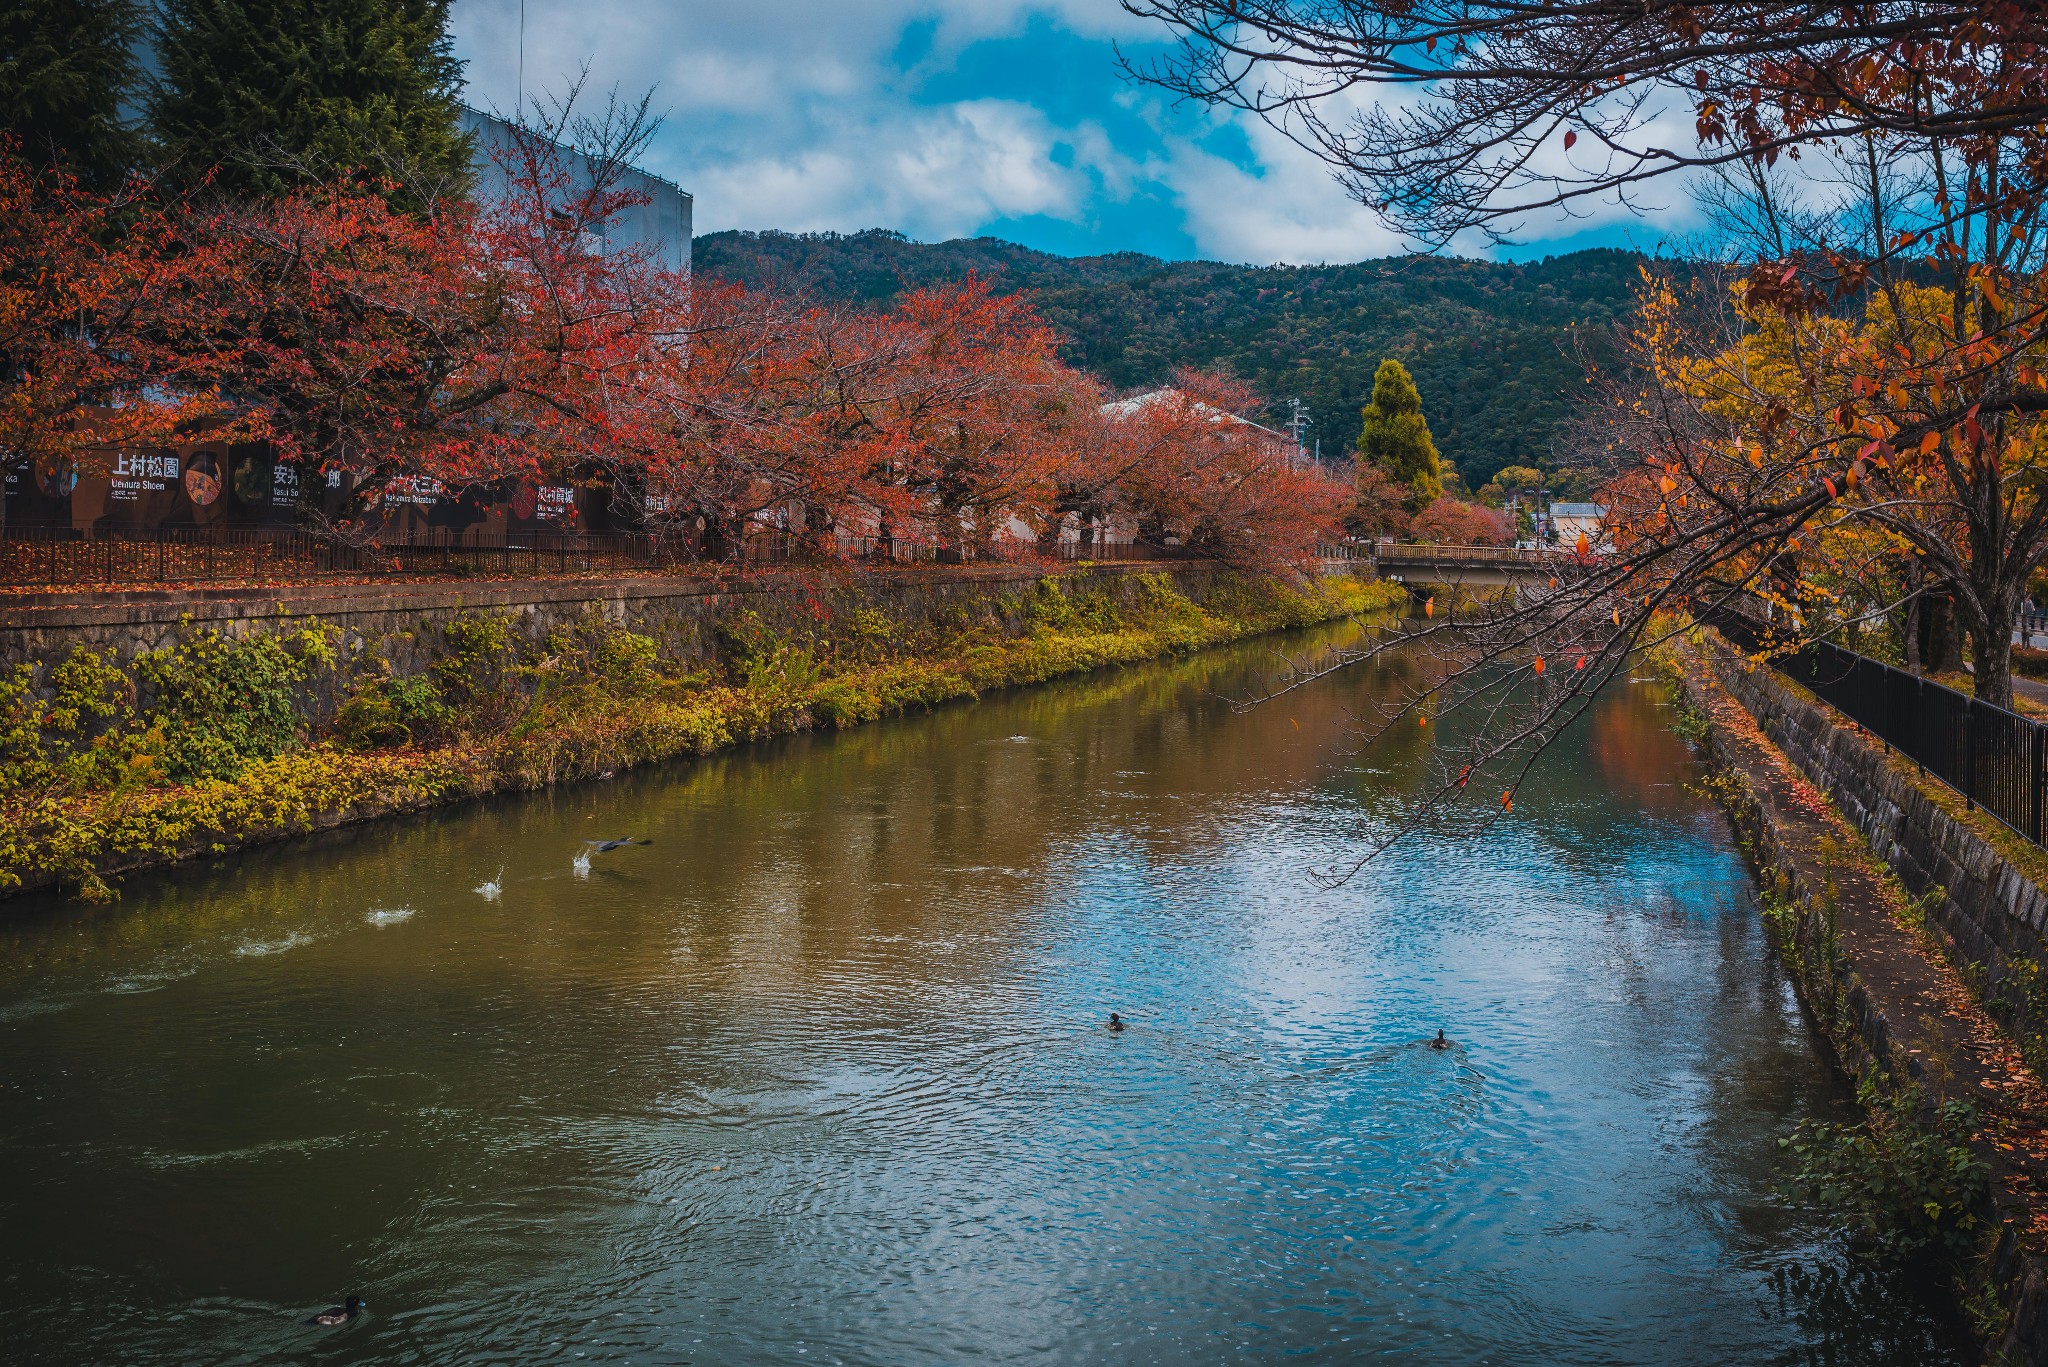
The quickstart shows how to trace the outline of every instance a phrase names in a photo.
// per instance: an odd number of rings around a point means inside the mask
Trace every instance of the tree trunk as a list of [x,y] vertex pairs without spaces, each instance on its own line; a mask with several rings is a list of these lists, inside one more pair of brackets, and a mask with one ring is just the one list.
[[805,559],[830,559],[836,549],[836,522],[829,509],[820,504],[807,502],[799,505],[798,515],[800,522],[797,539]]
[[1960,658],[1954,619],[1954,607],[1951,598],[1945,592],[1931,592],[1923,595],[1921,615],[1921,654],[1925,670],[1931,674],[1951,672],[1960,667]]
[[2014,700],[2011,669],[2012,655],[2010,626],[2000,628],[1993,626],[1984,630],[1972,632],[1972,660],[1975,676],[1975,696],[1981,701],[2010,710]]
[[2020,597],[2024,590],[2024,577],[2013,583],[2004,574],[1984,574],[1989,581],[1973,584],[1971,593],[1959,596],[1958,606],[1965,608],[1975,681],[1974,694],[1979,700],[2008,709],[2013,707],[2012,666],[2012,634]]
[[1897,610],[1902,662],[1905,669],[1916,674],[1921,672],[1922,662],[1921,644],[1922,594],[1926,578],[1916,557],[1907,555],[1901,567],[1903,599]]
[[743,522],[723,516],[715,510],[705,510],[700,515],[704,523],[700,544],[700,557],[707,562],[719,562],[739,558],[743,553]]

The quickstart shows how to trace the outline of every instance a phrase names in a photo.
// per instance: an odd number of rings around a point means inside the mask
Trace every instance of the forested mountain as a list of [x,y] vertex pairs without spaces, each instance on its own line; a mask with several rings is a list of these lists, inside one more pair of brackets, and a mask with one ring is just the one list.
[[1413,375],[1442,455],[1475,488],[1508,463],[1554,467],[1551,439],[1574,399],[1585,390],[1581,354],[1605,357],[1613,320],[1625,308],[1643,262],[1633,253],[1598,249],[1520,265],[1425,257],[1396,258],[1348,265],[1249,267],[1207,262],[1168,262],[1133,253],[1081,258],[1060,258],[988,237],[921,245],[892,232],[872,231],[849,235],[720,232],[695,240],[695,269],[736,281],[801,280],[820,296],[882,304],[905,289],[959,279],[972,269],[1004,289],[1025,292],[1068,339],[1067,358],[1121,388],[1158,383],[1178,365],[1219,366],[1254,382],[1275,401],[1270,420],[1284,421],[1286,399],[1297,395],[1310,404],[1326,459],[1349,453],[1381,359],[1399,358]]

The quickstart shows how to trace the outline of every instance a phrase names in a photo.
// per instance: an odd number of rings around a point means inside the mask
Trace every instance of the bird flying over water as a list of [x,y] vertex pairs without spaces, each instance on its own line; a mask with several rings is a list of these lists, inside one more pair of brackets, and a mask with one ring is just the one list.
[[631,845],[651,845],[653,841],[630,838],[605,840],[585,840],[572,862],[572,868],[577,877],[588,877],[592,854],[605,853]]

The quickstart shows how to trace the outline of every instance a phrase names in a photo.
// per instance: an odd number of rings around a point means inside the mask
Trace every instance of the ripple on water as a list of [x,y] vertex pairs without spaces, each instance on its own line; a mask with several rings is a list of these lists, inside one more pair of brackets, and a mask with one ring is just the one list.
[[[1667,778],[1684,753],[1634,691],[1601,704],[1602,751],[1562,746],[1511,829],[1479,844],[1402,845],[1342,889],[1308,879],[1380,819],[1376,802],[1423,761],[1398,747],[1366,755],[1393,783],[1296,744],[1287,718],[1216,707],[1238,687],[1203,664],[1034,693],[661,771],[614,786],[513,799],[277,856],[14,937],[15,987],[0,980],[1,1336],[9,1362],[604,1361],[1173,1364],[1280,1358],[1422,1367],[1855,1363],[1859,1367],[1951,1365],[1944,1322],[1843,1264],[1825,1226],[1770,1203],[1776,1138],[1837,1100],[1766,946],[1725,825]],[[559,857],[600,821],[643,828],[659,848],[577,882]],[[1338,679],[1301,689],[1289,709],[1338,727],[1372,702]],[[304,1315],[354,1290],[377,1309],[348,1331],[305,1329]],[[393,891],[432,905],[431,934],[368,935],[414,917]],[[190,980],[152,993],[151,974],[190,962]],[[1199,690],[1130,689],[1145,677],[1205,681]]]
[[174,983],[191,977],[199,970],[194,966],[183,966],[172,969],[163,969],[129,974],[109,979],[105,990],[111,993],[122,994],[146,993],[160,990]]
[[234,953],[241,957],[263,957],[285,953],[312,943],[316,937],[306,932],[295,932],[275,940],[245,942],[236,946]]
[[139,1161],[152,1168],[171,1169],[203,1166],[244,1164],[280,1156],[296,1156],[346,1146],[354,1137],[345,1134],[275,1140],[231,1149],[207,1152],[171,1152],[152,1150],[138,1155]]

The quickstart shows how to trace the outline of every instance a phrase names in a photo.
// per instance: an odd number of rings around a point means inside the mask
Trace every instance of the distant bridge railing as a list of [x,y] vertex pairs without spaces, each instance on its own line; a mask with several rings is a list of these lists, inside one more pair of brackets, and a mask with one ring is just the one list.
[[[2048,768],[2048,725],[1831,643],[1811,641],[1770,659],[1775,670],[1805,687],[1965,798],[1968,807],[1980,807],[2034,845],[2044,843],[2044,768]],[[1772,645],[1768,624],[1733,612],[1718,612],[1707,618],[1728,640],[1747,650],[1769,650]]]
[[1516,564],[1553,564],[1562,559],[1574,559],[1574,553],[1568,549],[1437,543],[1380,543],[1372,548],[1378,561],[1383,564],[1476,564],[1493,565]]

